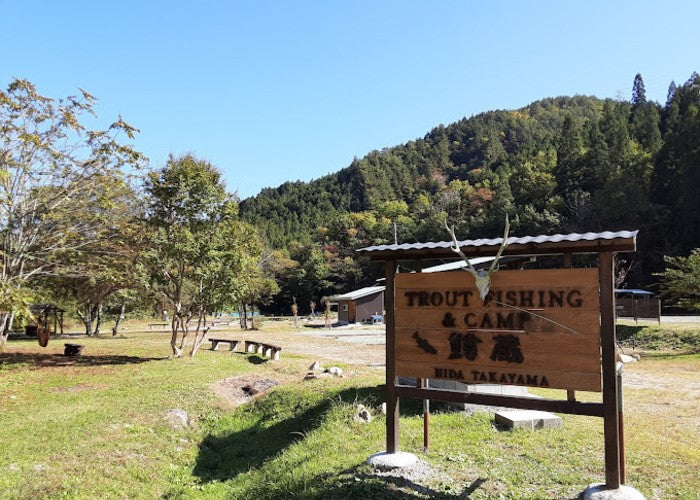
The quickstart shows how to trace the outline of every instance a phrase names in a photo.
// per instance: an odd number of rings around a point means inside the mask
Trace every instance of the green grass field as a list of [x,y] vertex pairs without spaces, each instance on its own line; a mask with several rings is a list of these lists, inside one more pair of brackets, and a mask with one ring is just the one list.
[[[601,419],[564,415],[563,430],[499,432],[486,413],[471,417],[436,406],[431,419],[431,450],[422,453],[422,421],[418,402],[402,402],[401,448],[416,453],[435,473],[421,481],[378,476],[363,463],[370,454],[384,449],[384,417],[376,409],[383,400],[383,371],[372,368],[344,365],[345,377],[301,382],[312,359],[285,354],[280,362],[265,361],[256,356],[203,350],[194,358],[170,359],[167,332],[135,332],[133,327],[122,336],[78,340],[85,345],[84,356],[71,361],[61,355],[64,340],[53,340],[45,350],[30,340],[11,341],[0,361],[0,498],[440,498],[572,498],[589,483],[603,480],[603,435]],[[651,498],[697,498],[700,487],[700,411],[700,355],[659,356],[626,366],[626,375],[633,383],[625,392],[628,482]],[[211,389],[214,381],[245,374],[275,379],[281,384],[254,402],[234,408]],[[165,417],[167,409],[184,408],[192,419],[191,426],[175,430]],[[375,409],[372,423],[354,423],[353,414],[356,402]],[[541,391],[541,395],[563,397],[563,391]],[[597,401],[600,395],[583,393],[581,397]]]

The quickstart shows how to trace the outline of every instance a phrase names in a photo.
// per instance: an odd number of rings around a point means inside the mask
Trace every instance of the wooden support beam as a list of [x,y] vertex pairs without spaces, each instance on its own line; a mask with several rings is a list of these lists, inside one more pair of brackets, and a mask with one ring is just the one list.
[[[572,262],[572,253],[564,253],[563,256],[563,268],[570,269],[573,267]],[[576,401],[575,390],[567,390],[567,401]]]
[[615,304],[613,283],[614,269],[613,253],[609,252],[599,254],[600,305],[601,315],[601,333],[603,392],[605,459],[606,488],[611,489],[619,489],[621,482],[620,465],[622,461],[620,440],[618,387],[615,324],[615,315],[614,310]]
[[394,388],[398,397],[408,397],[420,399],[424,398],[434,400],[514,408],[546,411],[581,415],[603,417],[603,405],[599,403],[590,403],[522,397],[463,392],[437,389],[418,389],[414,387],[399,385]]

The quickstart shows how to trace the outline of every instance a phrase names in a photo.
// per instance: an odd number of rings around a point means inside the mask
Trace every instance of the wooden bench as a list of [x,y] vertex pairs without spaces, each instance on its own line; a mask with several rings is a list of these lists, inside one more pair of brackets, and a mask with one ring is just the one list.
[[147,325],[149,326],[149,330],[153,330],[153,327],[157,327],[159,326],[163,328],[161,329],[166,329],[168,325],[168,323],[154,323]]
[[211,350],[218,350],[219,343],[228,343],[230,347],[229,348],[230,351],[235,351],[237,346],[239,342],[238,340],[227,339],[215,338],[208,338],[212,345]]
[[269,358],[273,360],[280,360],[281,347],[279,346],[262,342],[250,341],[245,341],[245,353],[256,353]]

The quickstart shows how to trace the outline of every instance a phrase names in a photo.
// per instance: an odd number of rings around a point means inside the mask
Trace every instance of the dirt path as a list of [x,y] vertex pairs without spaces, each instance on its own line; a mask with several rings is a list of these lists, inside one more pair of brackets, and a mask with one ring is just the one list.
[[321,328],[308,328],[302,327],[298,329],[282,329],[254,331],[243,331],[237,330],[226,332],[211,332],[209,336],[243,340],[266,341],[281,346],[283,356],[285,352],[350,364],[381,367],[385,367],[385,357],[384,334],[383,330],[346,327],[334,328],[330,330]]

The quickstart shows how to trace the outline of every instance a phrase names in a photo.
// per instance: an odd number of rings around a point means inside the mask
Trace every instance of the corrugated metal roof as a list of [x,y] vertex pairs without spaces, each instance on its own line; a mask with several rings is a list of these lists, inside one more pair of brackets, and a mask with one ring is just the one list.
[[377,293],[385,290],[386,286],[373,286],[363,288],[343,294],[330,297],[329,296],[329,300],[354,300]]
[[614,292],[617,293],[627,293],[635,295],[654,295],[654,293],[653,292],[640,289],[615,289]]
[[[611,240],[621,238],[636,238],[638,231],[619,231],[615,232],[607,231],[596,233],[595,232],[547,235],[516,237],[509,237],[507,240],[508,245],[523,245],[532,244],[568,242],[606,240]],[[393,251],[399,250],[442,249],[451,248],[453,241],[441,241],[439,242],[411,243],[384,245],[378,245],[361,248],[356,251],[360,252]],[[502,244],[503,238],[464,240],[458,242],[461,248],[466,247],[497,246]]]
[[[421,273],[426,273],[441,272],[455,270],[467,267],[467,263],[461,259],[456,261],[429,267],[421,269]],[[478,257],[476,258],[469,259],[469,262],[474,266],[484,263],[493,261],[496,257]]]

